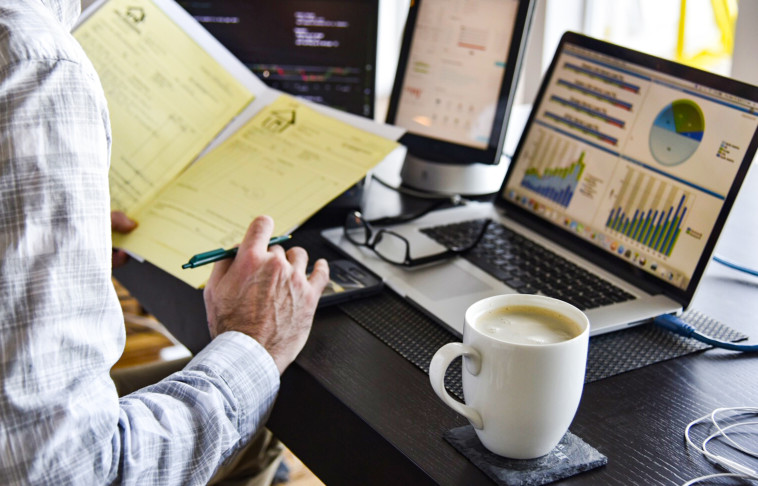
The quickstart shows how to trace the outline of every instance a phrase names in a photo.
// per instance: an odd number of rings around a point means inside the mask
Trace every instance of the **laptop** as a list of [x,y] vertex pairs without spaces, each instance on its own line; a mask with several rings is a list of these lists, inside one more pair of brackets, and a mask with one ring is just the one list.
[[[438,252],[450,244],[438,235],[477,220],[492,220],[486,236],[470,253],[436,264],[410,269],[387,263],[370,250],[345,240],[342,228],[332,228],[321,233],[328,241],[384,278],[386,285],[460,336],[462,332],[464,310],[472,303],[487,296],[513,292],[541,293],[577,303],[589,317],[592,336],[642,323],[660,314],[683,312],[692,300],[758,145],[758,88],[571,32],[564,34],[544,79],[501,187],[492,202],[476,202],[432,212],[422,218],[390,228],[408,239],[413,257]],[[481,253],[498,245],[506,237],[505,247],[520,250],[529,267],[547,269],[548,277],[527,286],[505,258],[484,262]],[[583,297],[560,297],[597,277],[607,284],[582,289]],[[553,283],[568,280],[568,288],[555,295]],[[556,254],[562,263],[552,262]]]

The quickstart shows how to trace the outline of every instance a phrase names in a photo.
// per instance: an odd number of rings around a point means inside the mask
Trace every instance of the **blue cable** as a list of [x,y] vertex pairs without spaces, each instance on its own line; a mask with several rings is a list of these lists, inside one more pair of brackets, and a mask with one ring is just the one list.
[[728,267],[754,276],[758,276],[758,271],[742,266],[724,259],[717,255],[713,255],[713,260],[719,263]]
[[[691,338],[710,345],[714,347],[743,352],[758,352],[758,345],[741,344],[718,340],[700,333],[693,327],[674,315],[669,314],[665,314],[654,317],[653,322],[658,326],[685,337]],[[754,276],[758,276],[758,271],[733,263],[714,254],[713,260],[728,267]]]
[[742,352],[758,352],[758,345],[739,344],[718,340],[704,335],[700,333],[693,327],[674,315],[669,314],[665,314],[654,317],[653,321],[656,325],[680,335],[697,340],[715,347]]

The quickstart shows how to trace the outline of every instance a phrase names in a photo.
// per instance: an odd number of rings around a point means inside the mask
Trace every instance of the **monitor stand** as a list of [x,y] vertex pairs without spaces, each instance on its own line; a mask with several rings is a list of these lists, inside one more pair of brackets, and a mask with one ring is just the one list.
[[481,163],[461,164],[440,163],[424,159],[408,154],[403,164],[400,175],[403,185],[431,193],[437,193],[447,195],[462,195],[477,196],[495,193],[500,189],[508,166],[508,158],[502,157],[499,164],[485,164]]

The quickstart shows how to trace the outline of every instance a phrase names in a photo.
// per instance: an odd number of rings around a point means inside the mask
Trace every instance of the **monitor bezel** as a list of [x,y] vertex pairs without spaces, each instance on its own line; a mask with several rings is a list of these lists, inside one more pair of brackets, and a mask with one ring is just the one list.
[[[495,165],[499,163],[505,138],[506,128],[521,68],[523,55],[531,24],[534,0],[519,0],[509,50],[507,55],[505,72],[501,82],[493,124],[487,147],[481,149],[426,136],[407,132],[401,137],[400,142],[407,147],[409,154],[434,162],[450,164],[465,164],[478,163]],[[422,2],[431,0],[413,0],[410,5],[402,41],[394,84],[389,103],[386,121],[390,125],[395,122],[403,86],[419,9]]]

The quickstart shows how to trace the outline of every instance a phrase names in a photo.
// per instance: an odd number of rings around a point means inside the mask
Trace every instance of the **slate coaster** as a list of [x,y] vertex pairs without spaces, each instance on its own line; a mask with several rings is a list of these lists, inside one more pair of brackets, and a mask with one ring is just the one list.
[[442,436],[453,446],[499,485],[516,486],[533,486],[545,484],[572,476],[607,464],[607,457],[601,454],[569,431],[561,440],[554,450],[548,454],[539,458],[528,460],[518,460],[506,458],[490,452],[483,446],[472,426],[468,425],[446,431]]

